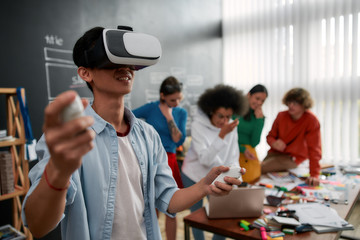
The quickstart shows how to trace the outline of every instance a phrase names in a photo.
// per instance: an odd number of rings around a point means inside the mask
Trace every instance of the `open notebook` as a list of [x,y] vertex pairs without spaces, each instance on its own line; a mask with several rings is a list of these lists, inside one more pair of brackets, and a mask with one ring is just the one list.
[[253,187],[251,188],[243,187],[245,188],[236,188],[231,191],[228,195],[224,196],[214,196],[210,195],[209,198],[208,203],[205,207],[208,218],[227,218],[254,217],[258,217],[262,215],[263,203],[265,195],[264,188]]

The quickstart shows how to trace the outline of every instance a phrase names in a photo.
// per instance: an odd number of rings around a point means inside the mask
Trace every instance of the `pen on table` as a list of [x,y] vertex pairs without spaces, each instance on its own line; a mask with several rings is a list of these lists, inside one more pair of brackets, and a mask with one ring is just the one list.
[[306,194],[304,190],[299,186],[296,187],[297,191],[299,191],[301,195],[302,194],[304,196],[306,196]]
[[258,184],[261,186],[263,186],[267,188],[273,188],[273,185],[269,184],[261,183]]
[[280,214],[285,214],[283,213],[289,214],[294,213],[297,211],[295,210],[281,210],[275,213]]
[[344,201],[347,206],[348,202],[348,199],[349,187],[347,183],[346,186],[345,191],[344,195],[345,193],[345,197]]
[[265,227],[260,227],[261,239],[263,240],[267,240],[267,236]]
[[288,191],[286,187],[279,186],[275,185],[275,189],[276,188],[281,191],[287,192]]

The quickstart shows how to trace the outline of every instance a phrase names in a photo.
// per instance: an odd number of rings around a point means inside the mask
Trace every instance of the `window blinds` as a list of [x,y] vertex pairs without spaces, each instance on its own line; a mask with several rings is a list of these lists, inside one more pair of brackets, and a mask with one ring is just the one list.
[[282,98],[286,91],[294,87],[302,87],[308,90],[315,101],[315,105],[311,110],[318,117],[321,124],[323,158],[322,162],[346,164],[360,161],[359,152],[360,120],[360,93],[359,26],[360,1],[354,0],[223,0],[223,56],[224,82],[247,91],[255,84],[262,83],[268,88],[269,96],[263,107],[266,118],[265,124],[260,143],[257,148],[261,160],[265,156],[269,147],[266,142],[266,136],[278,112],[288,108],[280,103]]

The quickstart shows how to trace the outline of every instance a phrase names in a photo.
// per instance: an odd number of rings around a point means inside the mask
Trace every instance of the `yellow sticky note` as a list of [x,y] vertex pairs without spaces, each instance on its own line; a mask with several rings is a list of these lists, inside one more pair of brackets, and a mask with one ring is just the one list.
[[273,238],[269,236],[267,236],[267,240],[283,240],[283,237],[279,237]]

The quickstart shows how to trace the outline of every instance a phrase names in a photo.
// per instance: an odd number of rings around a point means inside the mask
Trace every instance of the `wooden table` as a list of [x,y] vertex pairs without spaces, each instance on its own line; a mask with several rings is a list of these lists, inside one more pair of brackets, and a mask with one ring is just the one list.
[[[231,238],[237,239],[248,240],[261,239],[260,233],[259,229],[244,231],[240,230],[239,221],[243,219],[251,223],[258,218],[246,218],[224,219],[209,219],[206,214],[204,207],[184,217],[184,222],[185,240],[190,240],[190,227],[194,227],[202,230],[218,234]],[[349,191],[348,198],[348,205],[342,204],[331,204],[332,209],[333,208],[338,212],[339,216],[347,220],[351,213],[360,194],[360,186],[352,186]],[[302,240],[325,240],[338,239],[341,232],[327,233],[318,234],[313,231],[292,235],[285,235],[284,239],[289,240],[301,239]],[[276,207],[265,206],[265,208],[269,208],[275,211]],[[261,216],[262,219],[265,215]]]

